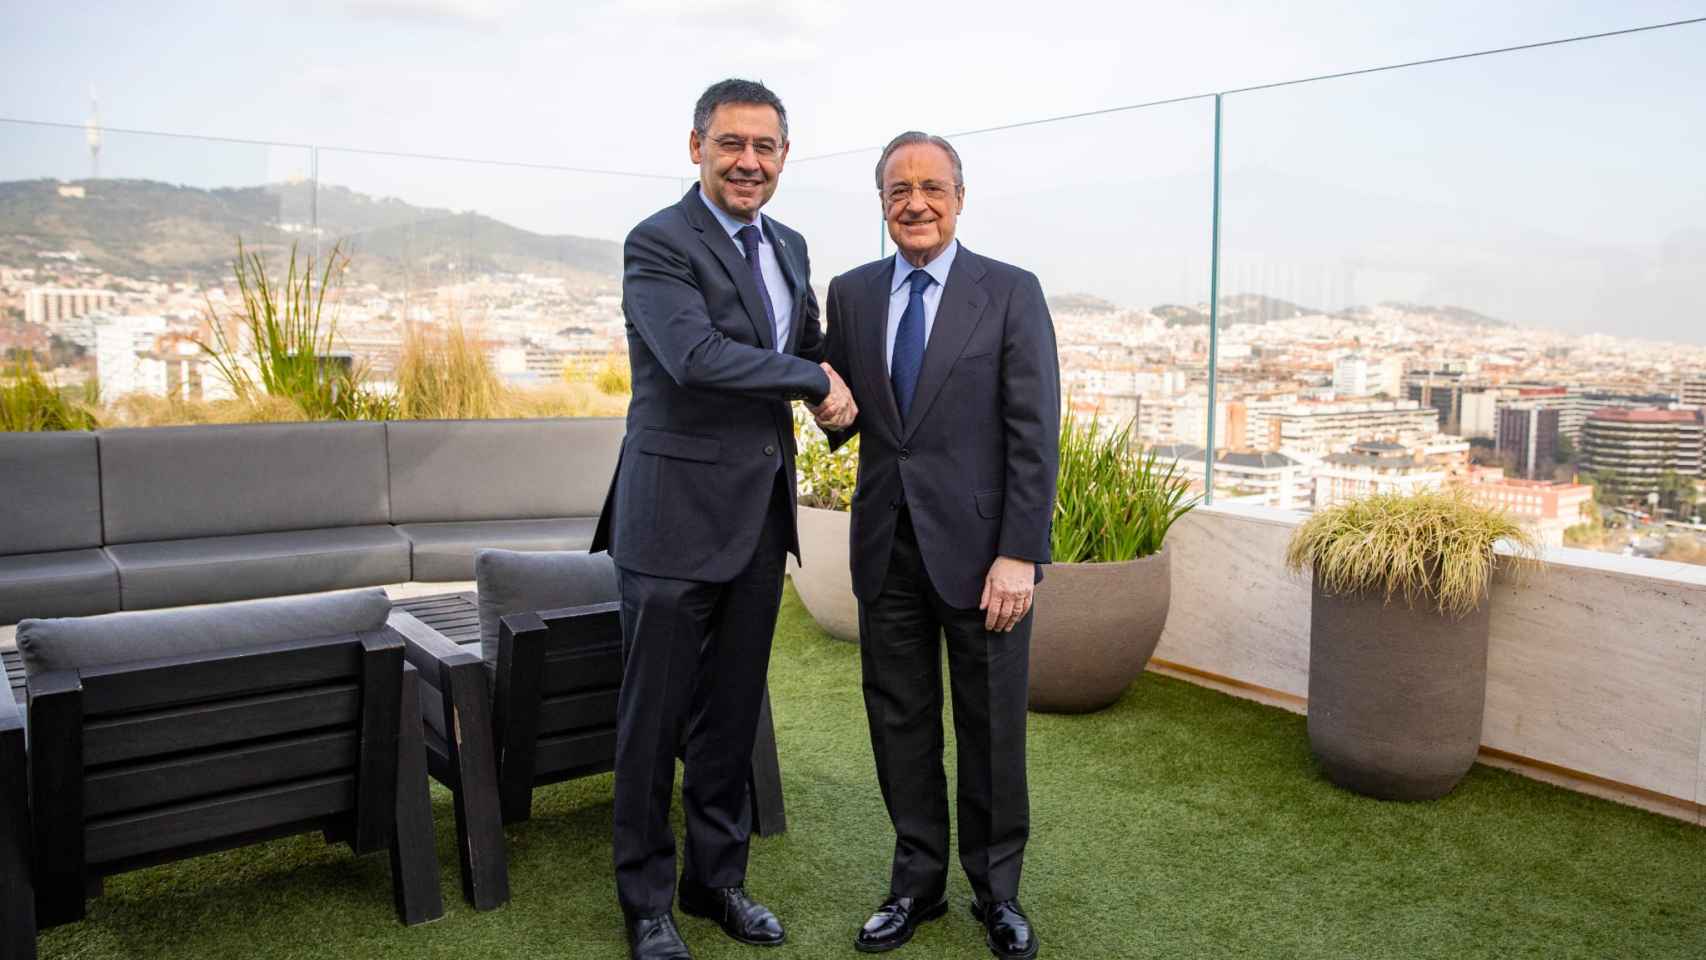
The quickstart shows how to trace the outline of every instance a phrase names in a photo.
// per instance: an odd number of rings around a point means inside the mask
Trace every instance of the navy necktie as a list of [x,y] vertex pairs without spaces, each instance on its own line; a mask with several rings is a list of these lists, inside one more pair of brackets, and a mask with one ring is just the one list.
[[755,225],[748,225],[739,229],[737,235],[741,241],[752,277],[760,295],[764,310],[775,341],[776,337],[776,314],[762,269],[759,253],[761,241],[760,228]]
[[916,269],[907,277],[911,288],[908,301],[898,324],[890,365],[891,383],[899,413],[904,421],[908,415],[921,370],[926,343],[924,292],[933,281],[932,276],[922,269]]

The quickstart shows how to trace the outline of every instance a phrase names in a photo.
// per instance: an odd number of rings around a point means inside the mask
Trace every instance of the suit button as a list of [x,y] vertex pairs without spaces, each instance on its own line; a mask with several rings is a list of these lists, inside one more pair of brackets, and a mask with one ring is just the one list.
[[902,448],[899,452],[898,456],[900,460],[904,461],[909,459],[910,456],[910,452],[908,448]]
[[772,445],[766,445],[763,451],[765,456],[774,456],[776,452],[776,448]]

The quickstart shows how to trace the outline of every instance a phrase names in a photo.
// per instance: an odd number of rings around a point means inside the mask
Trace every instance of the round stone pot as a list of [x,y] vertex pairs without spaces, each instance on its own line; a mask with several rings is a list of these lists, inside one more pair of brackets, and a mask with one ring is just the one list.
[[1044,568],[1045,578],[1036,588],[1030,657],[1029,708],[1038,712],[1079,713],[1100,710],[1116,702],[1135,679],[1142,674],[1161,637],[1170,607],[1170,551],[1164,547],[1160,553],[1131,561],[1112,563],[1055,563]]
[[851,642],[858,642],[858,604],[852,589],[849,558],[850,544],[850,516],[849,512],[805,507],[798,508],[798,525],[803,565],[797,564],[789,557],[788,568],[801,600],[818,625],[836,638]]
[[1407,801],[1436,799],[1450,792],[1473,765],[1480,746],[1485,699],[1490,597],[1476,611],[1458,620],[1426,608],[1412,609],[1399,597],[1388,605],[1380,594],[1329,596],[1317,584],[1313,588],[1307,726],[1312,751],[1329,779],[1343,788],[1376,798]]

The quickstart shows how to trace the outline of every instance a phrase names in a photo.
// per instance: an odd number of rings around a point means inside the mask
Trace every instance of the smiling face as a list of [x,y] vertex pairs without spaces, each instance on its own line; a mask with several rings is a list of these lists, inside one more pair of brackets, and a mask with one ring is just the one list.
[[788,150],[777,112],[769,105],[725,102],[712,112],[703,137],[697,130],[690,133],[690,156],[699,165],[701,189],[712,202],[737,220],[752,222],[760,209],[773,196]]
[[953,163],[945,150],[929,142],[901,146],[892,153],[884,167],[881,201],[890,236],[906,260],[915,266],[923,266],[945,250],[953,240],[958,215],[963,208],[964,189],[955,183]]

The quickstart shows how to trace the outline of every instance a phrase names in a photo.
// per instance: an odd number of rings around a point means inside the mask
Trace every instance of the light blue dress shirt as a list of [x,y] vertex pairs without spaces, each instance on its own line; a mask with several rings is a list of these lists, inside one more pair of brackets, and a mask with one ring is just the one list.
[[[885,366],[892,372],[892,361],[898,326],[910,297],[908,278],[916,268],[897,251],[891,282],[891,293],[885,339]],[[953,240],[944,251],[922,268],[936,281],[922,292],[925,342],[927,347],[942,294],[953,262],[957,254],[958,240]]]
[[[760,227],[760,265],[775,315],[775,348],[777,352],[786,352],[791,323],[793,297],[769,234],[762,226],[763,215],[757,217]],[[744,255],[745,249],[736,235],[741,228],[749,225],[734,218],[708,198],[701,189],[700,198],[727,232],[737,249]]]

